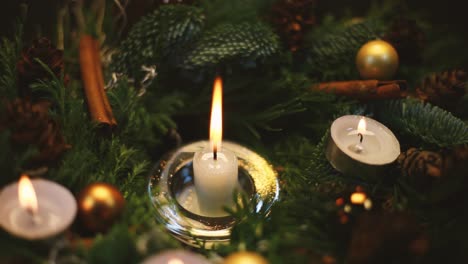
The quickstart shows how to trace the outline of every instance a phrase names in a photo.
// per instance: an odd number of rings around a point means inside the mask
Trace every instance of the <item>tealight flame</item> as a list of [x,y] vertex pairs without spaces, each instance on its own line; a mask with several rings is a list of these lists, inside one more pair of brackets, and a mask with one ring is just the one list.
[[361,192],[354,192],[350,197],[351,203],[356,204],[364,204],[367,198],[366,194]]
[[215,80],[213,89],[212,106],[210,124],[210,140],[214,155],[216,160],[216,152],[221,149],[222,133],[222,80],[219,76]]
[[24,175],[22,175],[19,181],[18,186],[18,190],[19,200],[21,207],[32,214],[36,214],[38,209],[38,205],[35,191],[31,182],[28,176]]
[[357,129],[359,133],[364,134],[366,133],[367,125],[365,119],[366,118],[361,118],[358,124],[358,128]]
[[184,262],[182,260],[178,259],[170,259],[168,262],[168,264],[184,264]]

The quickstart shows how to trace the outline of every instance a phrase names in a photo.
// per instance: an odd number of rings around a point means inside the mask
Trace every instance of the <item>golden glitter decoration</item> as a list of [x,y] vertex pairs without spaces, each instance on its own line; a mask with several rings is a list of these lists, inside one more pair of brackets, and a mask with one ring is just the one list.
[[226,141],[227,142],[223,142],[223,146],[233,152],[238,158],[239,162],[239,166],[244,168],[249,174],[254,182],[255,188],[258,194],[263,197],[276,196],[278,192],[278,188],[277,181],[278,175],[271,164],[266,160],[262,157],[256,153],[235,143],[230,142]]
[[356,59],[356,65],[360,74],[363,79],[387,80],[392,78],[396,72],[399,64],[399,58],[397,52],[393,46],[387,42],[380,40],[376,40],[365,43],[360,49],[357,54]]
[[262,256],[258,254],[253,252],[249,252],[245,251],[246,252],[237,252],[230,255],[224,260],[223,264],[268,264],[269,262]]
[[106,232],[118,218],[121,214],[123,212],[125,201],[121,193],[112,185],[105,183],[93,183],[82,190],[78,196],[78,219],[82,227],[87,231],[92,233],[101,232]]

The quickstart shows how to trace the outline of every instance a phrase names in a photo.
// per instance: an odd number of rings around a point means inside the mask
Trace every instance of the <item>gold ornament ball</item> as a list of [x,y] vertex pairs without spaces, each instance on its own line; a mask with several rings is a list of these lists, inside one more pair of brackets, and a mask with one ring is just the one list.
[[399,58],[397,52],[393,46],[387,42],[380,40],[376,40],[365,43],[360,49],[357,54],[356,59],[356,65],[360,74],[363,79],[369,79],[386,80],[391,79],[394,75],[398,67],[399,63]]
[[119,217],[122,213],[125,205],[125,201],[121,193],[112,185],[105,183],[93,183],[82,190],[78,196],[77,203],[78,201],[78,220],[81,226],[87,231],[93,233],[102,232],[106,232]]
[[223,264],[268,264],[268,261],[262,256],[256,253],[252,252],[238,252],[230,255],[224,260]]

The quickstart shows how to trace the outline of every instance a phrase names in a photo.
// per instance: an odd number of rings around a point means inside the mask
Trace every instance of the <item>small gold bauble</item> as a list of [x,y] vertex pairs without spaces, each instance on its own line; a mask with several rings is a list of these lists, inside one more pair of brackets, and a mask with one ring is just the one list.
[[224,260],[223,264],[268,264],[268,261],[262,256],[256,253],[252,252],[238,252],[230,255]]
[[118,218],[122,214],[125,203],[125,201],[121,193],[112,185],[105,183],[93,183],[82,190],[78,196],[78,220],[81,226],[87,231],[92,233],[101,232],[106,232]]
[[356,59],[356,65],[360,74],[363,79],[368,79],[387,80],[392,78],[396,71],[398,67],[399,61],[398,55],[395,49],[392,45],[387,42],[380,40],[376,40],[365,43],[360,49],[357,54]]

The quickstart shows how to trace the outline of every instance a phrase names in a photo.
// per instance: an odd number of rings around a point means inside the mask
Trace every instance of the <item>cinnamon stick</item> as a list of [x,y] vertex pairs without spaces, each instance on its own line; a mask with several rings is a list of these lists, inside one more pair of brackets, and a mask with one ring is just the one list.
[[312,87],[312,91],[313,90],[323,91],[329,93],[334,93],[338,95],[345,96],[361,100],[369,100],[388,99],[392,99],[404,97],[403,91],[406,90],[406,81],[400,80],[389,81],[369,80],[354,80],[352,81],[347,81],[329,82],[321,83]]
[[84,90],[86,97],[90,114],[92,119],[100,124],[112,127],[117,124],[112,112],[107,96],[104,90],[104,80],[102,70],[102,66],[99,54],[99,44],[94,38],[88,35],[82,35],[80,39],[80,55],[79,53],[80,61],[81,73],[84,86]]

